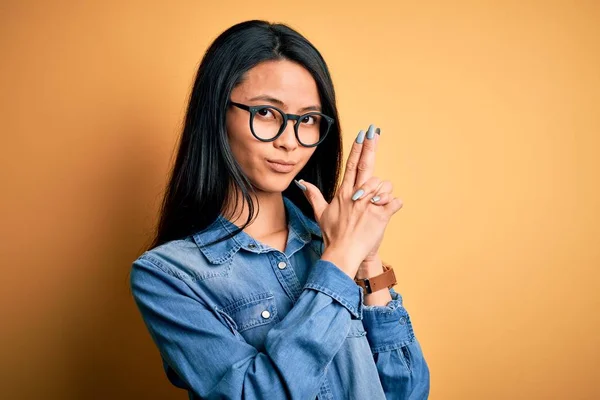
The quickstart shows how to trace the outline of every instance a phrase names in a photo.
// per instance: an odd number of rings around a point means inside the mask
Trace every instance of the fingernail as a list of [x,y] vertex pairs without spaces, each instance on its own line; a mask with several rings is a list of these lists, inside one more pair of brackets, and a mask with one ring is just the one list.
[[371,201],[373,203],[374,203],[380,200],[380,196],[376,196],[372,198]]
[[307,187],[299,182],[300,181],[295,180],[294,181],[299,188],[304,191],[308,190],[307,189]]
[[366,133],[362,130],[360,130],[356,139],[356,143],[361,144],[364,142],[365,134]]
[[372,139],[374,138],[375,130],[375,126],[372,124],[371,124],[368,129],[367,135],[367,139]]
[[375,133],[379,134],[380,135],[382,134],[379,132],[381,132],[380,128],[377,128],[375,131]]
[[356,191],[352,197],[352,200],[355,201],[360,198],[364,195],[364,190],[362,189],[358,189],[360,190]]

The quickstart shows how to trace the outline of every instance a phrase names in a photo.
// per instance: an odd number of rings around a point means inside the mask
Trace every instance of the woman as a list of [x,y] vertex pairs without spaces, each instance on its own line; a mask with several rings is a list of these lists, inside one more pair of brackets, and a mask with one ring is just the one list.
[[173,384],[187,390],[191,399],[426,399],[429,392],[429,371],[400,295],[392,289],[394,271],[383,267],[377,251],[390,217],[402,207],[401,201],[393,196],[391,183],[372,176],[379,130],[371,125],[367,132],[359,131],[338,189],[343,147],[331,76],[321,54],[301,35],[285,25],[251,20],[229,28],[214,41],[201,62],[191,94],[178,153],[165,196],[156,238],[151,247],[133,262],[130,281],[135,301],[159,351],[168,377]]

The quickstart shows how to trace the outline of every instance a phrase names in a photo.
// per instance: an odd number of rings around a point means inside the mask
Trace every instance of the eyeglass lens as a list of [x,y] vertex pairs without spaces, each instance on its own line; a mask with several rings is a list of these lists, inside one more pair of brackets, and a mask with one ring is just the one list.
[[[284,121],[284,116],[278,110],[268,107],[264,107],[256,111],[252,121],[252,125],[255,135],[264,140],[273,139],[280,131]],[[328,122],[319,112],[305,114],[300,120],[296,121],[289,120],[288,123],[296,123],[300,142],[305,145],[312,145],[320,141],[321,136],[326,134],[329,126]]]

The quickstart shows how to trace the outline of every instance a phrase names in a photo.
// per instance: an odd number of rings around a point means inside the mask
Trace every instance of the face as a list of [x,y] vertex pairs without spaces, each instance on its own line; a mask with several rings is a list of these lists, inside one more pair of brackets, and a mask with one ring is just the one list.
[[[270,142],[263,142],[255,138],[249,128],[250,112],[230,105],[227,111],[226,125],[229,142],[235,158],[245,174],[260,192],[283,192],[309,160],[317,147],[303,147],[295,137],[293,120],[289,120],[284,132],[275,140]],[[316,82],[308,71],[299,64],[286,60],[262,62],[248,71],[243,82],[233,89],[230,98],[234,102],[252,106],[259,105],[272,105],[288,113],[301,115],[314,110],[320,111],[321,104]],[[268,161],[281,160],[295,164],[290,167],[283,167],[277,164],[273,164]]]

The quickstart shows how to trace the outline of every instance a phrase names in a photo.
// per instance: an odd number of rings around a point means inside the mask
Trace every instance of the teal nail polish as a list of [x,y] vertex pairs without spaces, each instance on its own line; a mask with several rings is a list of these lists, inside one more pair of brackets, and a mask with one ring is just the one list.
[[300,181],[295,180],[294,181],[299,188],[304,191],[308,190],[307,189],[307,187],[299,182]]
[[372,198],[371,201],[373,203],[375,203],[380,200],[380,196],[376,196]]
[[361,144],[364,142],[365,134],[366,133],[362,130],[360,130],[356,139],[356,143]]
[[367,134],[367,139],[372,139],[374,138],[375,130],[375,126],[372,124],[371,124],[368,129]]
[[352,197],[352,200],[355,201],[360,198],[364,195],[364,190],[362,189],[358,189],[360,190],[356,191]]
[[380,135],[381,135],[381,131],[380,128],[377,128],[375,131],[375,133],[379,134]]

